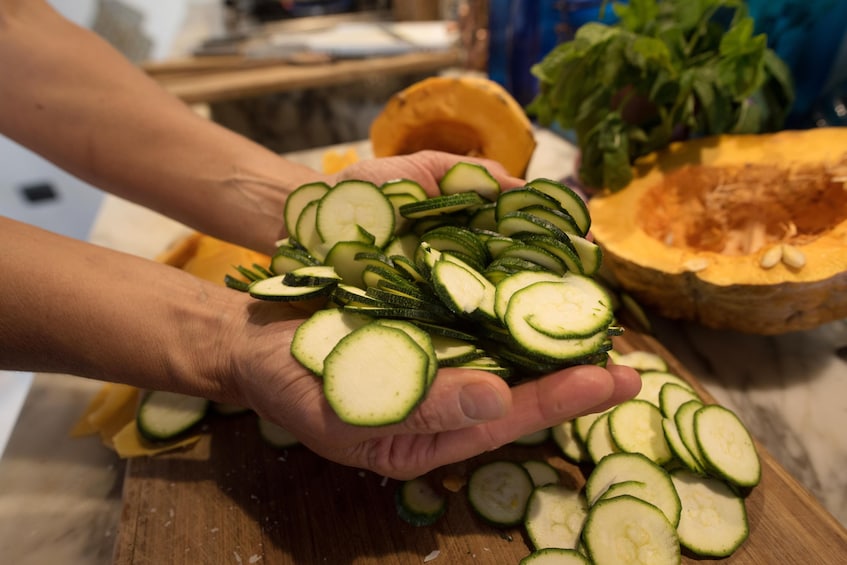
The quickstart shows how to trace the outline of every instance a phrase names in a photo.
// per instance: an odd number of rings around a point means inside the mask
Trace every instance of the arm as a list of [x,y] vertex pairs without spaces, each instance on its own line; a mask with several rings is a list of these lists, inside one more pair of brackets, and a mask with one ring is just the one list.
[[41,0],[0,0],[0,100],[5,111],[0,112],[0,132],[91,184],[165,214],[206,233],[264,251],[285,232],[281,221],[285,195],[299,185],[318,176],[314,170],[286,161],[267,149],[194,114],[187,106],[160,87],[96,35],[69,22]]

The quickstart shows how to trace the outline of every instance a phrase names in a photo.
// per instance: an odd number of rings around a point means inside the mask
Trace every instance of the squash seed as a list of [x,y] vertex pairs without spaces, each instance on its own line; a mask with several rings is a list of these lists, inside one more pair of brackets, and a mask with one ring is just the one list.
[[786,244],[782,244],[782,261],[788,266],[797,269],[799,269],[805,266],[806,260],[805,254],[799,249],[793,246]]
[[770,269],[780,262],[783,258],[783,245],[774,245],[762,254],[760,261],[760,266],[765,269]]
[[690,259],[683,263],[683,267],[688,271],[695,272],[700,271],[708,267],[710,263],[708,259],[702,257]]

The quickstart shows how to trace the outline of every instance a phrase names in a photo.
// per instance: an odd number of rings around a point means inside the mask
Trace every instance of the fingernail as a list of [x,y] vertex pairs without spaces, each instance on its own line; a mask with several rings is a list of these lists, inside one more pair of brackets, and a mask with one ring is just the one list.
[[485,383],[475,383],[464,386],[460,393],[460,402],[461,408],[466,417],[476,420],[493,420],[501,417],[505,414],[504,403],[502,397],[496,389]]

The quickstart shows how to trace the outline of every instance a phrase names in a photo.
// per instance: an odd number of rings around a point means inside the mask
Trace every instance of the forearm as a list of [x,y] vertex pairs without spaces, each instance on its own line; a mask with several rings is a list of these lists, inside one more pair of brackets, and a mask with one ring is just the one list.
[[4,243],[0,267],[0,282],[5,290],[0,305],[0,368],[73,374],[156,389],[173,390],[220,400],[239,400],[228,370],[232,328],[241,326],[246,310],[242,294],[189,275],[178,269],[63,237],[0,217],[0,237]]
[[4,107],[0,115],[0,132],[95,186],[168,215],[206,233],[264,251],[285,232],[281,221],[285,194],[318,175],[314,170],[291,163],[250,141],[194,114],[185,104],[167,93],[96,35],[61,18],[48,5],[36,0],[0,0],[0,99]]

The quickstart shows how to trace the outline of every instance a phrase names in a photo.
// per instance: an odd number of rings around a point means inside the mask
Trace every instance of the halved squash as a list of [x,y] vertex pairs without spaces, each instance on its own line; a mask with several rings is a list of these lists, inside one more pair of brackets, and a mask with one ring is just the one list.
[[645,305],[670,318],[694,320],[706,326],[764,335],[809,329],[847,316],[847,128],[818,128],[805,131],[785,131],[773,134],[720,136],[676,143],[635,163],[635,180],[617,193],[602,193],[589,201],[593,235],[604,251],[604,266],[620,286]]
[[419,81],[391,97],[381,112],[371,124],[370,139],[374,155],[380,157],[409,154],[424,149],[440,150],[455,154],[488,158],[500,162],[512,176],[523,177],[536,145],[531,123],[523,109],[509,93],[497,83],[486,78],[465,76],[455,77],[437,76]]

